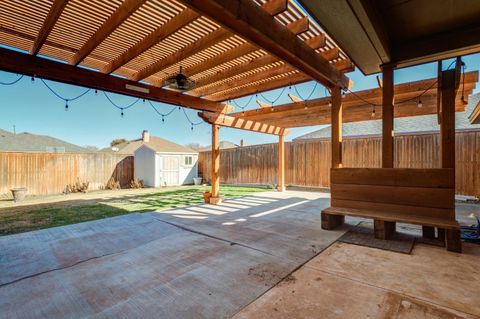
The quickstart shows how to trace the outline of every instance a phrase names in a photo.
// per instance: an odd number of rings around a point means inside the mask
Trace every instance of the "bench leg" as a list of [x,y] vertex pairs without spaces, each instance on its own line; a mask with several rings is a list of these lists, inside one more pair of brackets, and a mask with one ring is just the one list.
[[447,229],[446,232],[446,249],[449,251],[461,253],[462,251],[462,245],[460,237],[460,230],[458,229]]
[[445,229],[443,228],[439,228],[437,229],[438,235],[438,240],[442,242],[443,244],[444,246],[445,244],[445,238],[446,240]]
[[334,215],[322,212],[321,215],[321,225],[322,229],[329,230],[331,230],[343,224],[345,220],[345,216],[341,215]]
[[435,239],[435,229],[434,227],[426,226],[422,226],[422,234],[423,238],[430,239]]
[[391,239],[395,233],[396,229],[396,224],[395,222],[391,222],[379,220],[374,220],[374,232],[375,238],[380,239]]

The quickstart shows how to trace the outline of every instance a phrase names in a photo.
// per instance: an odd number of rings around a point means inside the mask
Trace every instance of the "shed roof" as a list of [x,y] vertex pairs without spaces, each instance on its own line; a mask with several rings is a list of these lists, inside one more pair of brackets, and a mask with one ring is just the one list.
[[116,151],[111,147],[102,149],[101,152],[114,152],[120,154],[133,155],[136,150],[142,146],[145,145],[156,152],[169,153],[181,153],[194,154],[199,153],[192,149],[162,138],[154,136],[149,136],[149,142],[143,142],[142,138],[137,139],[116,145],[115,144]]

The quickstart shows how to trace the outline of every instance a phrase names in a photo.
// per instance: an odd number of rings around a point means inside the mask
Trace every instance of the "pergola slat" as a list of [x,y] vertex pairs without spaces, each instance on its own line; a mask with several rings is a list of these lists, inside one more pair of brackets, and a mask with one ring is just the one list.
[[230,33],[223,29],[218,29],[213,32],[202,38],[198,41],[196,41],[170,55],[164,59],[156,61],[145,68],[139,71],[130,77],[131,80],[138,81],[142,80],[168,67],[180,62],[185,59],[207,48],[225,40],[232,36]]
[[30,54],[35,55],[39,52],[42,46],[45,42],[59,17],[68,3],[68,0],[55,0],[52,5],[49,11],[48,15],[44,21],[42,26],[29,52]]
[[259,6],[251,1],[213,0],[182,0],[181,2],[200,13],[209,17],[251,42],[259,46],[303,72],[324,85],[328,87],[339,86],[343,88],[349,88],[351,83],[345,75],[333,67],[321,56],[289,30],[287,27],[274,20],[275,18]]
[[200,118],[207,122],[215,125],[233,128],[256,132],[275,135],[288,135],[288,130],[282,127],[266,124],[261,122],[237,118],[223,114],[208,112],[199,112],[198,114]]
[[193,21],[199,17],[199,15],[190,9],[186,8],[180,13],[159,27],[142,40],[109,63],[101,70],[104,73],[110,73],[122,66],[141,54],[167,37]]
[[104,40],[120,25],[133,13],[144,3],[148,0],[125,0],[122,4],[102,25],[90,38],[74,56],[69,60],[69,64],[73,65],[77,65],[84,59]]

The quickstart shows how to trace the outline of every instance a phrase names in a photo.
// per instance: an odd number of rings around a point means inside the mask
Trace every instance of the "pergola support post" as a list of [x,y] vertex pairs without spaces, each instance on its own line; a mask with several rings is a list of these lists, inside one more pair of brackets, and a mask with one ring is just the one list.
[[[459,69],[453,69],[442,72],[441,95],[440,133],[441,161],[441,168],[453,168],[455,171],[455,100],[457,89],[457,76],[459,73]],[[461,253],[462,249],[459,229],[446,229],[445,234],[446,250]],[[454,197],[451,199],[454,204]],[[442,232],[439,231],[439,237]]]
[[212,167],[211,170],[211,191],[210,204],[216,205],[221,203],[222,199],[220,195],[220,178],[219,174],[220,166],[220,140],[219,136],[220,126],[212,123],[212,142],[211,157],[212,155],[211,162]]
[[285,150],[284,135],[279,135],[278,150],[278,185],[277,189],[280,193],[281,192],[285,191]]
[[[338,168],[342,168],[342,116],[343,110],[341,88],[337,86],[331,89],[331,162],[332,169]],[[321,217],[321,228],[328,230],[333,229],[343,224],[346,218],[342,215],[333,215],[322,212]]]
[[[393,168],[394,164],[394,139],[393,135],[394,129],[394,65],[382,66],[382,168]],[[394,222],[378,220],[374,220],[374,230],[375,238],[382,239],[388,239],[392,238],[396,230],[396,223]]]

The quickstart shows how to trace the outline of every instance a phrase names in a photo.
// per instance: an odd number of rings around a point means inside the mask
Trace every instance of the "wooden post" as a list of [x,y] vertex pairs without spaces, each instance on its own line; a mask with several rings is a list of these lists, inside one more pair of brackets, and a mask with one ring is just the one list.
[[331,150],[332,152],[331,157],[332,163],[331,168],[341,168],[342,164],[342,113],[343,109],[342,104],[341,88],[337,86],[332,89],[331,97],[332,95],[331,118]]
[[282,193],[285,189],[285,152],[284,135],[279,135],[278,152],[278,191]]
[[393,168],[394,158],[394,145],[393,141],[394,119],[394,112],[393,108],[394,100],[394,81],[393,66],[386,66],[382,68],[383,79],[382,96],[382,164],[382,168]]
[[[382,67],[382,144],[382,168],[393,168],[394,160],[394,142],[393,138],[394,122],[394,69],[391,65]],[[388,239],[392,237],[396,229],[396,222],[391,222],[379,220],[374,220],[374,230],[375,238],[382,239]]]
[[[441,168],[451,168],[455,169],[455,100],[457,89],[457,84],[456,82],[458,70],[453,69],[452,70],[442,71],[441,107],[440,139],[441,155]],[[460,231],[453,229],[446,229],[446,247],[448,251],[461,252],[462,250],[460,235]],[[454,196],[450,199],[454,202]]]
[[[342,111],[343,113],[342,101],[341,88],[337,86],[331,90],[332,103],[331,110],[331,165],[332,169],[337,169],[342,167]],[[331,230],[343,224],[345,219],[344,215],[334,215],[323,212],[321,214],[321,225],[322,229]]]
[[217,124],[212,124],[212,147],[211,154],[212,158],[211,161],[212,167],[211,171],[212,175],[211,180],[212,188],[210,200],[210,204],[218,204],[222,201],[219,193],[220,185],[219,171],[220,167],[220,143],[219,134],[220,126],[216,125]]

